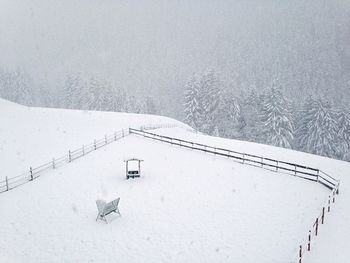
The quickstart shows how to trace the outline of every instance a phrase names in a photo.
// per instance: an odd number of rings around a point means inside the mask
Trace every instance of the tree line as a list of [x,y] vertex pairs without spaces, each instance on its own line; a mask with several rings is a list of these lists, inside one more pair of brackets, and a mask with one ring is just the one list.
[[[350,116],[349,109],[336,105],[330,100],[319,95],[305,93],[296,98],[289,99],[278,80],[273,80],[267,88],[261,88],[251,87],[247,89],[239,88],[240,93],[226,85],[217,76],[214,71],[210,71],[200,76],[194,75],[189,79],[185,88],[183,111],[184,115],[184,121],[197,130],[212,135],[261,143],[297,150],[343,160],[350,161]],[[150,96],[138,97],[108,81],[94,76],[85,77],[78,73],[74,74],[68,74],[59,88],[50,88],[42,84],[36,85],[26,73],[20,70],[7,70],[0,68],[0,97],[25,105],[74,109],[109,111],[154,114],[161,114],[168,104]]]
[[350,117],[349,110],[335,105],[330,101],[320,96],[303,94],[298,98],[294,100],[287,98],[277,80],[271,82],[271,86],[260,90],[252,89],[242,93],[238,96],[228,89],[223,88],[222,84],[213,71],[209,71],[201,76],[192,76],[186,86],[184,101],[185,122],[199,131],[212,135],[249,141],[297,150],[333,158],[350,161]]
[[0,68],[0,97],[28,106],[37,106],[75,109],[107,111],[137,113],[154,114],[160,114],[162,113],[160,104],[151,96],[139,97],[122,88],[118,87],[110,82],[96,76],[84,77],[80,73],[66,75],[64,82],[60,87],[51,88],[43,85],[36,85],[27,74],[19,69],[13,70],[7,70]]

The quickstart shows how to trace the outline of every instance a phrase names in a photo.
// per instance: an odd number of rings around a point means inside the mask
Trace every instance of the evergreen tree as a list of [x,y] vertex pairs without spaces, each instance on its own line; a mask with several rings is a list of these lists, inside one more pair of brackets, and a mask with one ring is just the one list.
[[339,150],[339,154],[338,158],[343,160],[350,161],[349,156],[350,158],[350,116],[348,112],[344,109],[340,109],[342,110],[338,110],[336,114],[338,126],[338,138]]
[[133,96],[128,96],[126,100],[126,112],[131,113],[142,113],[143,111],[143,109],[141,103],[137,100],[135,96],[131,95]]
[[280,89],[274,86],[270,89],[263,95],[260,116],[261,137],[264,143],[280,147],[291,148],[294,137],[294,131],[293,118],[291,113],[290,104],[288,100],[284,97]]
[[27,105],[32,105],[34,100],[34,90],[33,92],[34,84],[30,79],[25,73],[18,69],[14,71],[1,70],[0,75],[0,94],[3,98],[20,104]]
[[310,97],[306,102],[301,112],[299,119],[297,133],[297,139],[298,145],[303,151],[329,157],[334,157],[339,156],[339,148],[337,143],[338,129],[338,125],[336,121],[336,115],[329,102],[325,102],[320,99],[315,100]]
[[111,86],[108,82],[101,80],[95,77],[91,77],[88,83],[84,93],[84,108],[91,110],[104,111],[109,111],[113,110],[113,94],[114,94]]
[[82,104],[82,97],[83,93],[82,89],[84,88],[83,86],[83,82],[79,74],[75,74],[77,75],[70,75],[66,76],[65,84],[64,89],[64,99],[63,106],[70,109],[77,109],[81,108]]
[[213,133],[215,129],[215,119],[218,113],[218,108],[221,101],[221,87],[219,82],[215,75],[214,71],[210,71],[203,75],[200,81],[199,94],[200,123],[199,125],[201,130],[209,134]]
[[237,98],[230,92],[224,92],[220,103],[217,112],[215,120],[216,134],[224,137],[231,138],[239,138],[241,134],[241,131],[243,127],[243,122],[241,111],[241,107],[239,102]]
[[110,111],[119,112],[126,112],[126,95],[124,90],[114,87],[111,86],[111,88],[110,93],[111,91],[110,100]]
[[194,75],[186,85],[185,96],[184,110],[185,114],[185,122],[192,127],[196,129],[200,129],[200,115],[201,111],[199,103],[199,84]]
[[249,95],[243,99],[243,102],[241,106],[241,127],[242,125],[240,136],[241,139],[249,141],[258,142],[260,141],[260,134],[259,125],[258,125],[260,121],[259,118],[259,108],[261,107],[260,102],[260,100],[255,90],[252,89],[249,93]]
[[147,96],[144,102],[144,107],[143,105],[144,111],[144,113],[149,114],[157,114],[158,112],[157,106],[155,102],[152,97],[148,96]]

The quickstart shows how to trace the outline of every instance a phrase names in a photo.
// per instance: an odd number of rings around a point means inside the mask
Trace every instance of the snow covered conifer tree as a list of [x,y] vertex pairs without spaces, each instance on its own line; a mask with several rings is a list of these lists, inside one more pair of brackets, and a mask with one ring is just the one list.
[[274,86],[266,92],[262,97],[262,102],[260,116],[261,137],[265,143],[276,146],[281,147],[288,148],[292,148],[292,144],[294,137],[294,131],[293,118],[291,113],[290,104],[288,100],[284,97],[280,89]]
[[215,75],[214,71],[211,70],[207,73],[203,75],[200,81],[199,95],[200,121],[201,130],[209,134],[213,134],[215,127],[215,119],[217,115],[218,108],[221,101],[221,87],[219,82]]
[[336,115],[329,102],[324,101],[320,99],[315,100],[310,97],[306,102],[300,114],[297,131],[297,141],[300,148],[303,151],[329,157],[334,157],[339,156],[338,135],[338,125],[336,119]]
[[126,111],[129,113],[139,113],[143,112],[143,109],[141,104],[134,95],[133,95],[126,97]]
[[215,118],[215,126],[217,130],[218,135],[223,136],[229,138],[240,138],[241,129],[243,128],[242,123],[242,119],[240,101],[230,92],[225,92],[221,93],[223,94],[220,104],[219,104]]
[[4,98],[14,102],[29,106],[33,104],[33,93],[34,93],[32,89],[34,85],[30,78],[21,70],[18,69],[14,71],[2,70],[0,73],[0,95]]
[[91,77],[88,83],[84,93],[84,107],[90,110],[106,111],[110,111],[113,110],[113,102],[114,94],[111,85],[107,81],[101,80],[96,77]]
[[258,127],[259,121],[260,123],[259,116],[260,100],[254,89],[252,89],[247,97],[243,98],[243,102],[241,105],[241,114],[242,130],[240,135],[242,139],[249,141],[258,142],[259,142],[260,135],[260,131]]
[[63,106],[64,106],[70,109],[78,109],[81,107],[82,101],[82,92],[83,86],[82,80],[79,74],[75,74],[77,75],[69,75],[66,77],[64,89],[64,99]]
[[338,138],[339,150],[339,154],[338,158],[342,159],[343,160],[350,161],[350,116],[348,112],[344,109],[339,109],[336,114],[338,127]]
[[147,96],[144,102],[144,107],[143,105],[144,111],[147,114],[156,114],[158,113],[158,109],[156,104],[153,98],[149,96]]
[[195,129],[199,129],[200,127],[200,117],[201,111],[199,103],[199,84],[195,76],[194,75],[186,85],[185,96],[184,110],[185,114],[185,122]]

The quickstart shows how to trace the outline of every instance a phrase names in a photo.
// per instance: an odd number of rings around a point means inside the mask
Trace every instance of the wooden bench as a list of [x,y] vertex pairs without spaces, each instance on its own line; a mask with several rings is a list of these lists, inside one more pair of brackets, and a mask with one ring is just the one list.
[[108,223],[106,216],[111,213],[114,212],[120,215],[121,215],[118,206],[120,198],[116,198],[118,199],[112,201],[108,203],[105,202],[107,201],[101,200],[97,200],[96,203],[98,210],[98,214],[96,220],[97,221],[98,219],[103,220],[107,223]]

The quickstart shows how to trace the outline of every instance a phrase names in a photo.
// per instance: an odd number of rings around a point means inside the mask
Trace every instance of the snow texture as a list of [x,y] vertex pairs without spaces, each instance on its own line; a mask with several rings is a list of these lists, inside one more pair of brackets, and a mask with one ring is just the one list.
[[[288,262],[295,258],[295,250],[305,237],[314,217],[319,213],[320,205],[328,194],[328,190],[320,185],[288,175],[240,164],[226,159],[192,151],[131,135],[93,153],[49,173],[21,187],[0,195],[0,210],[5,211],[0,218],[1,231],[0,254],[8,262],[203,262]],[[10,138],[11,146],[29,154],[27,156],[39,155],[47,148],[46,155],[68,145],[81,137],[88,139],[92,136],[115,127],[142,125],[146,116],[140,115],[48,109],[27,108],[0,101],[1,112],[8,111],[6,134],[2,134],[1,138]],[[350,198],[346,174],[349,170],[349,163],[275,147],[207,136],[178,129],[157,129],[158,133],[271,157],[307,164],[321,168],[342,179],[341,196],[332,214],[326,217],[327,224],[321,227],[321,233],[307,262],[345,262],[349,252],[345,248],[350,235],[348,230],[349,210],[347,205]],[[97,211],[95,200],[102,199],[109,201],[121,196],[120,207],[122,217],[110,217],[111,223],[95,222]],[[136,155],[146,160],[142,164],[142,178],[126,180],[124,159]],[[30,147],[15,138],[21,134],[38,142],[38,147]],[[9,172],[22,164],[14,159],[3,164]],[[53,126],[52,120],[69,131],[70,136]],[[146,121],[162,122],[171,120],[155,116]],[[10,152],[7,147],[0,152],[2,160]],[[37,125],[48,128],[44,134]],[[24,123],[18,131],[18,123]]]

